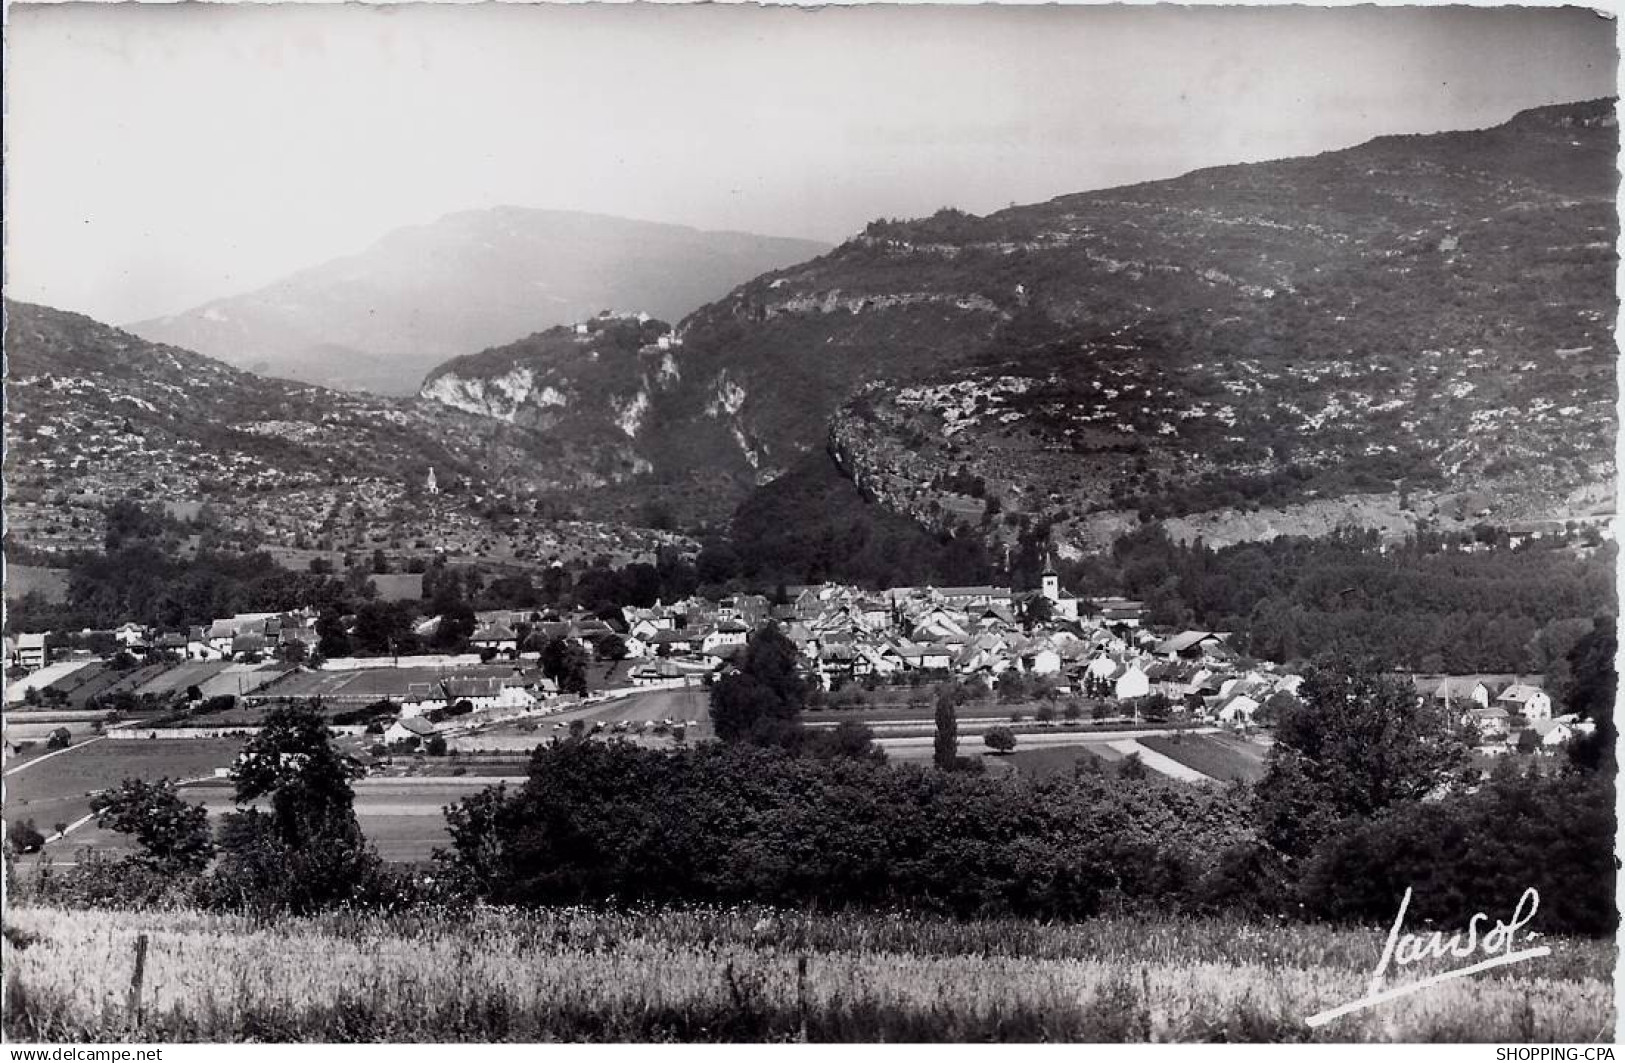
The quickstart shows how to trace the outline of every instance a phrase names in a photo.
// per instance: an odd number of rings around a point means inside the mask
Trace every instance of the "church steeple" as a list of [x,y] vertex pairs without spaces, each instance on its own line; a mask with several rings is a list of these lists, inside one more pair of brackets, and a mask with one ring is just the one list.
[[1052,602],[1058,601],[1060,597],[1059,576],[1055,569],[1052,553],[1046,551],[1046,558],[1045,567],[1041,575],[1041,594]]

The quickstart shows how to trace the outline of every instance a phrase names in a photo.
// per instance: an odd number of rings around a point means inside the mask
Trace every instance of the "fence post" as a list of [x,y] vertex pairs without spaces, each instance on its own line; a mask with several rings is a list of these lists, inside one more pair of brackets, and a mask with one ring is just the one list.
[[799,1022],[799,1041],[803,1044],[807,1043],[808,1035],[807,1012],[808,1014],[807,983],[808,957],[804,954],[797,957],[797,1006]]
[[140,1024],[141,998],[148,946],[148,935],[143,932],[138,935],[135,944],[134,968],[128,998],[127,1011],[130,1017],[132,1034]]

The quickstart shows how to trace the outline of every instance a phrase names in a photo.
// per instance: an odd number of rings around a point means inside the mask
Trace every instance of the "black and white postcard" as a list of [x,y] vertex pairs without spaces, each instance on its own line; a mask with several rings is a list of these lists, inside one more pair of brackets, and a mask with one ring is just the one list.
[[1034,5],[11,3],[5,29],[3,1039],[73,1057],[71,1046],[284,1043],[1438,1042],[1502,1046],[1497,1060],[1611,1060],[1615,1029],[1619,133],[1615,13],[1583,7]]

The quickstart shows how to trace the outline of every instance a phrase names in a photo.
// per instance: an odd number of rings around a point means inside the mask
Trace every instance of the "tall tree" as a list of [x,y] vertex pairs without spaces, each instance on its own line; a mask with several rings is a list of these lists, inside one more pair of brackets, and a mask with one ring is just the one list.
[[1419,699],[1410,683],[1344,658],[1321,662],[1310,670],[1300,688],[1298,705],[1282,705],[1265,774],[1256,787],[1257,812],[1263,837],[1283,853],[1304,856],[1349,818],[1366,819],[1402,802],[1418,800],[1450,781],[1470,758],[1456,721],[1449,718],[1445,710]]
[[302,913],[358,897],[381,882],[381,863],[364,839],[354,812],[354,794],[350,782],[357,770],[332,745],[330,732],[314,706],[298,703],[273,709],[243,751],[231,773],[239,806],[269,798],[270,814],[253,807],[227,816],[221,835],[222,860],[212,883],[223,903],[280,912]]
[[807,688],[800,672],[798,651],[793,643],[772,623],[750,637],[742,666],[719,679],[712,688],[710,714],[718,738],[726,742],[746,741],[761,744],[780,744],[790,740],[797,729],[797,717],[805,703]]
[[249,741],[231,771],[237,803],[243,805],[269,797],[276,834],[289,846],[302,847],[339,842],[357,844],[362,836],[353,810],[354,792],[349,782],[357,772],[331,744],[331,734],[318,710],[308,704],[297,703],[275,707],[265,717],[260,729]]
[[1594,724],[1594,730],[1571,744],[1569,752],[1572,763],[1582,770],[1613,775],[1617,728],[1614,712],[1618,683],[1615,661],[1617,644],[1616,623],[1614,617],[1597,618],[1592,631],[1578,641],[1567,656],[1571,680],[1563,693],[1567,710]]
[[953,771],[958,759],[958,740],[957,711],[949,688],[945,687],[938,692],[935,709],[934,759],[938,768],[944,771]]

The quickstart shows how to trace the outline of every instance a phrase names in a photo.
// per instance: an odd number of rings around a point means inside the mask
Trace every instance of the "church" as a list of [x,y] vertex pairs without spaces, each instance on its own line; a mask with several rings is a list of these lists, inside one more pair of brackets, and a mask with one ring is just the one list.
[[1061,588],[1058,574],[1053,563],[1053,556],[1048,556],[1040,581],[1040,594],[1051,602],[1054,619],[1077,622],[1079,614],[1080,600],[1070,592]]

